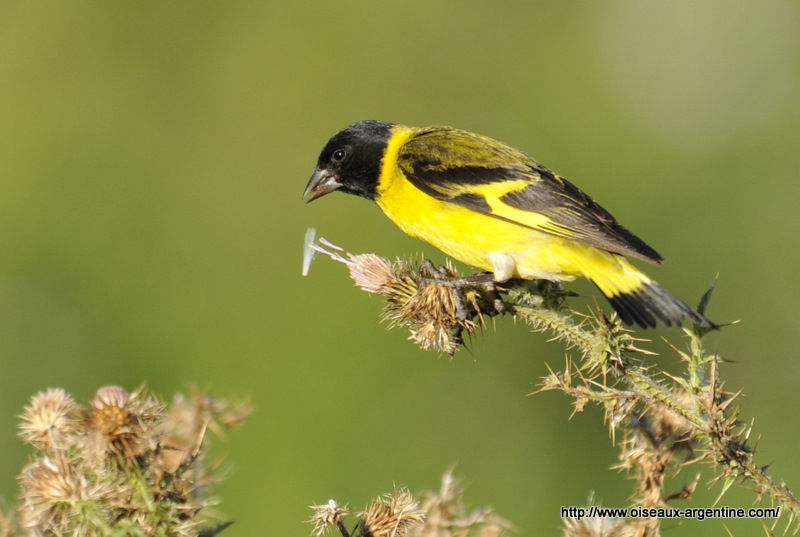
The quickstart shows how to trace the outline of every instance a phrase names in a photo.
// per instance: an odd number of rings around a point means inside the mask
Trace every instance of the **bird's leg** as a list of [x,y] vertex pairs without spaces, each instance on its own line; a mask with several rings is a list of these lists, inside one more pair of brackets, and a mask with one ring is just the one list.
[[436,267],[429,259],[424,259],[420,265],[417,272],[420,279],[420,284],[425,284],[430,282],[435,283],[439,283],[439,280],[434,278],[432,275],[436,274],[445,280],[448,276],[445,267]]
[[496,282],[493,278],[490,282],[485,283],[485,286],[488,292],[489,298],[493,300],[493,304],[496,314],[503,314],[506,310],[506,306],[500,297],[497,291]]
[[470,277],[453,278],[448,275],[443,267],[436,268],[429,260],[424,260],[419,268],[420,279],[419,284],[420,287],[430,284],[442,285],[450,288],[454,292],[452,293],[456,316],[461,321],[465,321],[469,319],[468,311],[465,303],[463,289],[469,286],[485,282],[481,281],[475,281]]
[[[465,304],[464,295],[464,287],[461,287],[449,285],[449,280],[440,280],[438,283],[451,287],[456,316],[461,321],[467,321],[469,318]],[[461,328],[459,328],[457,336],[460,338],[460,334]]]
[[489,271],[469,277],[459,279],[466,282],[466,285],[474,285],[476,284],[483,285],[487,291],[488,299],[492,300],[494,309],[496,314],[500,314],[505,312],[506,308],[505,304],[500,297],[497,291],[495,275]]
[[[485,287],[493,304],[496,313],[502,313],[506,311],[505,303],[500,298],[497,292],[494,274],[487,272],[478,274],[466,277],[450,278],[443,274],[441,278],[429,277],[422,277],[420,281],[420,285],[425,285],[430,283],[447,286],[453,289],[454,302],[458,318],[463,321],[467,319],[467,309],[464,303],[464,289],[472,286],[481,285]],[[424,267],[428,274],[439,272],[440,276],[443,271],[435,269],[429,261],[425,260],[420,267],[420,273]]]
[[437,283],[440,283],[455,288],[463,288],[477,285],[494,286],[494,275],[489,272],[484,272],[470,276],[447,279]]
[[[456,313],[457,318],[461,321],[466,321],[468,317],[466,308],[464,304],[462,288],[455,288],[449,283],[453,278],[449,277],[444,267],[436,267],[429,259],[424,259],[418,268],[419,282],[420,287],[430,284],[446,285],[454,289],[453,296]],[[433,277],[434,274],[439,277]]]

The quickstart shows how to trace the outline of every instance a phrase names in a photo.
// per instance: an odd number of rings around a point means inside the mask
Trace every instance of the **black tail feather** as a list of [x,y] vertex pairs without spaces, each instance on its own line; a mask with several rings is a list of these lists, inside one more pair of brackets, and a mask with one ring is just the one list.
[[643,328],[655,327],[658,319],[668,326],[674,324],[678,325],[684,320],[688,320],[697,325],[707,328],[713,328],[717,326],[663,288],[653,282],[647,282],[633,292],[618,294],[606,297],[625,324],[637,324]]

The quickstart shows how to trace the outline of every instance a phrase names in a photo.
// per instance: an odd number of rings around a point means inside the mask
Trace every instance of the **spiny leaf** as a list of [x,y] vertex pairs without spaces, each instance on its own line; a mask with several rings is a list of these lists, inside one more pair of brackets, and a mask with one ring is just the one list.
[[703,295],[700,300],[697,307],[697,312],[701,314],[701,315],[705,315],[708,306],[712,295],[715,288],[718,275],[717,274],[714,281],[707,291]]

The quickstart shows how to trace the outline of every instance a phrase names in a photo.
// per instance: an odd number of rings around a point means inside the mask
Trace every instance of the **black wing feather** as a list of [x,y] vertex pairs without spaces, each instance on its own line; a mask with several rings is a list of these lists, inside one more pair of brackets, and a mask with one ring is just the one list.
[[457,204],[484,214],[529,227],[525,224],[495,213],[481,192],[480,186],[509,180],[529,182],[527,186],[502,196],[499,201],[513,208],[542,214],[555,224],[551,227],[535,229],[613,252],[657,263],[664,260],[655,250],[616,221],[612,215],[577,187],[519,151],[495,140],[464,131],[443,127],[436,127],[421,131],[404,144],[398,154],[398,164],[408,180],[423,192],[437,199]]

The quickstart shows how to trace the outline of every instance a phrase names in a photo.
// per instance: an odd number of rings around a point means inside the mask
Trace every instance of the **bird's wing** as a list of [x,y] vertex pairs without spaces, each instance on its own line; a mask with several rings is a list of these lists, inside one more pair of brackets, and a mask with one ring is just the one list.
[[533,229],[613,252],[656,263],[661,262],[663,258],[643,241],[617,222],[615,218],[580,189],[524,154],[498,141],[465,131],[442,127],[421,130],[401,147],[398,154],[398,165],[409,181],[423,192],[437,199],[460,205],[475,211]]

